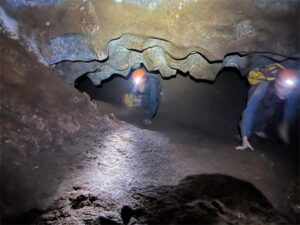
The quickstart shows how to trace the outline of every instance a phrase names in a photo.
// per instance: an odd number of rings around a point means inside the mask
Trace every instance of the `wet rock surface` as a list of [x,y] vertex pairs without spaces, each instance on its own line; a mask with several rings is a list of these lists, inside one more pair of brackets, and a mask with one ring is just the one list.
[[[258,158],[259,153],[233,154],[231,143],[218,140],[211,141],[208,136],[200,133],[201,143],[181,143],[158,132],[141,129],[120,120],[112,114],[101,114],[101,103],[100,108],[88,98],[53,76],[48,68],[40,64],[18,44],[11,40],[1,36],[1,96],[0,100],[1,130],[1,216],[4,223],[63,224],[140,224],[163,223],[168,224],[191,223],[230,224],[278,224],[291,222],[287,217],[282,217],[278,211],[279,200],[273,196],[283,196],[294,183],[295,190],[289,189],[291,195],[298,196],[297,174],[294,168],[287,167],[270,157]],[[248,180],[254,183],[264,194],[250,184],[242,180]],[[272,200],[272,205],[276,205],[277,211],[272,207],[267,198]],[[215,173],[228,174],[238,178],[215,174]],[[192,174],[205,174],[211,174],[188,177]]]

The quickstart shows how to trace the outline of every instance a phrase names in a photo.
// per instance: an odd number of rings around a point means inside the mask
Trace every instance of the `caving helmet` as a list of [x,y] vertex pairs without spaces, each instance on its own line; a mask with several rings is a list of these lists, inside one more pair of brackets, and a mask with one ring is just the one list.
[[278,81],[283,83],[281,84],[283,85],[287,88],[295,88],[297,84],[298,81],[297,76],[297,72],[295,70],[291,70],[285,69],[287,70],[282,70],[279,74]]
[[276,79],[275,86],[276,92],[279,98],[284,99],[286,98],[297,85],[299,81],[296,70],[284,69],[279,74],[278,78]]
[[143,79],[144,79],[146,75],[146,71],[145,68],[140,68],[136,69],[134,72],[133,70],[132,77],[132,78],[134,85],[139,85]]

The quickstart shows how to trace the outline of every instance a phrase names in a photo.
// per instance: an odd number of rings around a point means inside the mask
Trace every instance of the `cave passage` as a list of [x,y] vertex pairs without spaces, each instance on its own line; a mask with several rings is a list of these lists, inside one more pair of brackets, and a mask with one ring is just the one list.
[[[219,171],[220,167],[224,173],[250,180],[262,190],[276,207],[280,207],[286,211],[290,211],[291,207],[286,205],[284,198],[290,198],[278,193],[285,188],[280,187],[288,177],[298,176],[299,160],[297,128],[293,129],[293,145],[285,146],[276,135],[276,123],[270,124],[268,131],[270,136],[266,139],[255,137],[251,140],[255,146],[255,151],[239,152],[233,148],[240,144],[239,129],[239,121],[247,100],[248,87],[246,82],[236,70],[230,69],[222,69],[215,82],[205,82],[193,79],[184,73],[168,79],[160,78],[162,86],[162,94],[158,112],[151,125],[143,125],[144,109],[140,108],[127,108],[123,102],[123,95],[129,91],[130,80],[120,76],[114,76],[103,82],[101,86],[95,87],[88,78],[82,77],[75,82],[77,89],[88,94],[99,106],[100,110],[106,113],[113,113],[116,117],[135,125],[143,129],[153,130],[169,137],[171,142],[179,146],[183,146],[184,158],[195,158],[203,166],[203,170],[209,173]],[[207,165],[205,161],[210,162],[214,160],[214,164]],[[272,182],[262,181],[265,179]]]
[[[95,225],[112,224],[116,225],[181,224],[242,224],[267,225],[300,224],[300,120],[299,107],[292,108],[299,115],[290,127],[282,122],[284,100],[292,105],[300,106],[299,98],[300,44],[300,0],[245,0],[241,1],[175,0],[0,0],[0,208],[0,224],[75,225]],[[237,146],[242,149],[239,128],[241,117],[247,103],[249,85],[244,75],[254,73],[253,80],[265,88],[258,96],[248,119],[254,116],[253,129],[255,122],[264,122],[264,116],[268,117],[265,137],[252,131],[249,140],[254,149],[236,150]],[[126,78],[139,64],[158,75],[145,78],[153,81],[151,88],[146,85],[136,86],[137,91],[144,93],[143,97],[130,95],[130,76]],[[155,106],[147,108],[148,120],[145,115],[146,108],[133,106],[146,97]],[[285,145],[282,141],[290,130],[290,143]],[[156,116],[151,120],[159,96],[160,100]],[[156,78],[160,81],[162,88],[161,95]],[[261,109],[261,118],[255,115]],[[144,81],[141,73],[137,80]]]
[[[243,110],[246,108],[249,85],[236,69],[226,68],[219,73],[217,78],[214,82],[197,80],[186,74],[181,73],[167,79],[163,79],[157,74],[160,78],[162,89],[158,111],[151,125],[147,126],[142,122],[145,117],[143,107],[127,107],[124,102],[124,95],[130,92],[130,79],[115,75],[106,80],[99,86],[94,86],[90,80],[85,76],[80,77],[75,84],[76,88],[80,91],[88,94],[90,98],[100,104],[100,109],[107,113],[114,113],[118,118],[143,128],[158,131],[172,136],[176,139],[189,142],[202,140],[201,135],[207,135],[209,138],[214,137],[227,141],[232,140],[239,141],[239,124]],[[276,132],[276,126],[282,115],[282,109],[280,109],[272,120],[268,125],[267,130],[270,134],[269,140],[259,140],[265,142],[271,141],[272,144],[277,144],[284,148],[288,148],[297,149],[299,144],[297,138],[299,134],[299,128],[296,121],[291,133],[293,142],[291,146],[283,146],[278,139]],[[295,159],[294,154],[290,159]]]
[[118,76],[113,76],[96,88],[87,77],[81,77],[76,82],[76,87],[82,92],[86,92],[92,99],[104,103],[99,107],[107,113],[112,112],[119,118],[134,124],[140,127],[158,131],[162,131],[165,133],[188,138],[197,138],[198,134],[206,134],[212,136],[231,138],[238,135],[238,126],[240,117],[246,103],[247,93],[247,84],[235,70],[227,69],[220,73],[216,82],[198,81],[185,74],[179,74],[175,77],[164,79],[160,78],[162,89],[158,111],[150,126],[143,125],[144,111],[142,107],[131,108],[126,106],[123,101],[124,95],[129,92],[131,79]]
[[[101,224],[105,223],[122,224],[129,220],[133,223],[136,219],[143,224],[173,224],[175,219],[179,224],[196,223],[219,224],[218,220],[239,221],[243,224],[258,224],[257,220],[264,224],[280,220],[278,212],[283,213],[297,223],[299,199],[299,152],[284,146],[276,137],[265,140],[258,138],[253,138],[254,151],[237,151],[233,148],[240,144],[238,129],[239,120],[246,103],[247,91],[246,82],[233,70],[223,70],[215,82],[196,81],[183,74],[165,80],[161,79],[163,94],[158,112],[152,124],[147,126],[143,124],[144,110],[140,108],[126,108],[122,101],[123,96],[128,90],[128,79],[116,76],[106,81],[99,87],[94,87],[89,80],[84,77],[77,81],[77,88],[91,96],[92,101],[77,90],[53,75],[53,71],[42,65],[36,63],[21,46],[11,40],[0,38],[4,48],[2,60],[3,70],[1,74],[4,97],[0,99],[2,128],[1,145],[4,149],[1,155],[1,212],[4,218],[3,223],[18,224]],[[14,64],[16,55],[25,63]]]

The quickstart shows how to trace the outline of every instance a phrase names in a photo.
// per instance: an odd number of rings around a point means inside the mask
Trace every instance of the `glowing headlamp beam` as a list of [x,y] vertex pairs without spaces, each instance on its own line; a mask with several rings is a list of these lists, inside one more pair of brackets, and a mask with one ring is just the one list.
[[295,81],[291,79],[287,79],[286,81],[285,79],[285,84],[287,84],[289,86],[294,86],[295,85]]
[[134,79],[134,83],[137,85],[141,82],[141,78],[139,77],[138,77]]

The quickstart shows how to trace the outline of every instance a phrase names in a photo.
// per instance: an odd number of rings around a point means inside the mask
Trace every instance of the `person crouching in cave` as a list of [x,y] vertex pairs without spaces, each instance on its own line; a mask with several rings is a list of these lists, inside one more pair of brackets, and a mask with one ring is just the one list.
[[148,72],[145,67],[141,67],[134,70],[131,76],[131,92],[133,95],[137,95],[141,96],[142,101],[141,102],[142,105],[145,109],[145,114],[146,118],[144,119],[144,123],[147,124],[151,124],[152,120],[155,116],[159,105],[161,88],[159,77],[155,74]]
[[249,148],[253,151],[254,149],[251,145],[248,139],[251,134],[254,134],[265,139],[267,137],[264,131],[268,122],[272,117],[277,109],[281,106],[283,106],[283,112],[282,119],[278,127],[278,135],[285,144],[289,144],[289,129],[292,122],[295,118],[299,109],[299,98],[300,94],[299,75],[296,70],[285,69],[281,64],[273,64],[264,68],[252,70],[248,75],[248,81],[251,85],[249,92],[247,106],[243,112],[240,127],[242,142],[241,146],[236,147],[237,150],[243,150]]

